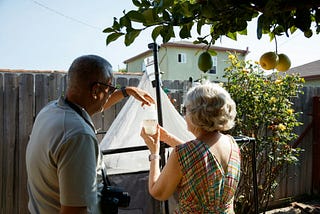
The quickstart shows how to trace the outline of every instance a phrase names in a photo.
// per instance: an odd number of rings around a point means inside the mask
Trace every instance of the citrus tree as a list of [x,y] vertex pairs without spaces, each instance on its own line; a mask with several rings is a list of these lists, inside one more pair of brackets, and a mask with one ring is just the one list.
[[258,63],[249,61],[239,60],[237,55],[230,54],[228,61],[229,65],[225,70],[225,77],[228,79],[224,86],[229,92],[237,105],[237,114],[236,125],[231,134],[235,136],[243,135],[255,138],[256,142],[256,160],[252,160],[252,144],[241,144],[242,162],[242,171],[241,180],[236,199],[236,207],[237,213],[253,213],[254,208],[253,204],[252,169],[252,161],[256,161],[258,189],[259,206],[262,210],[266,208],[279,182],[286,175],[281,174],[288,165],[297,163],[299,154],[302,151],[298,148],[293,148],[291,145],[297,136],[294,132],[294,128],[302,124],[297,119],[300,113],[293,110],[293,99],[297,98],[301,91],[304,80],[297,75],[289,75],[283,72],[275,72],[269,75],[265,74]]
[[[174,27],[179,27],[179,37],[183,39],[187,38],[191,38],[191,32],[194,28],[199,36],[193,39],[195,43],[203,43],[210,46],[218,39],[222,36],[226,36],[232,39],[236,40],[238,34],[247,35],[247,23],[254,18],[258,17],[257,28],[257,38],[260,39],[263,34],[268,34],[272,40],[276,36],[286,35],[289,36],[294,33],[298,29],[302,31],[307,38],[311,37],[314,33],[319,34],[320,30],[320,8],[320,1],[308,0],[301,1],[285,0],[254,0],[250,1],[238,0],[131,0],[136,9],[128,11],[123,11],[123,16],[118,18],[114,17],[113,25],[108,27],[103,31],[108,34],[106,41],[107,45],[111,42],[117,40],[121,35],[125,37],[124,42],[126,46],[130,45],[139,36],[140,32],[148,28],[153,28],[151,36],[154,41],[160,36],[164,43],[168,42],[171,38],[176,37]],[[209,32],[204,35],[202,30],[205,25],[210,28]]]

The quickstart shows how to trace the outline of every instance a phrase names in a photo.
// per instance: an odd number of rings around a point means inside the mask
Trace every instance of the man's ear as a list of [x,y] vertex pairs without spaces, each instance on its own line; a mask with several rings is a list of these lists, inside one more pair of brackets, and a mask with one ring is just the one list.
[[97,97],[100,91],[100,87],[96,84],[92,86],[91,90],[91,94],[94,99],[97,99]]

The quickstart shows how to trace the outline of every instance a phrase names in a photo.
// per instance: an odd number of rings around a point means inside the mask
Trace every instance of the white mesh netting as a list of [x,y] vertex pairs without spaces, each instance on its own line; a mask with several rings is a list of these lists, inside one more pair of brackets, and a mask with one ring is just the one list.
[[[141,102],[132,97],[130,97],[115,119],[101,142],[100,146],[101,150],[124,148],[138,146],[145,146],[144,140],[140,137],[140,133],[145,112],[141,106]],[[149,153],[148,149],[143,151],[129,152],[124,153],[104,155],[104,160],[109,174],[113,174],[133,172],[148,170],[149,168],[149,164],[148,157]],[[176,136],[185,141],[193,139],[194,137],[188,130],[184,119],[178,112],[170,101],[165,92],[161,88],[161,96],[163,127]],[[145,73],[142,77],[138,87],[150,93],[152,97],[156,100],[156,88],[153,88],[151,82]]]

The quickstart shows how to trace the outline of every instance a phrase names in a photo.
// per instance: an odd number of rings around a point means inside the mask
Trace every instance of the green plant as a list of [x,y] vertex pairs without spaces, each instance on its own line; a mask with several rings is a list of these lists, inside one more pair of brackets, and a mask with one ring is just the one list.
[[[302,31],[307,38],[313,36],[313,31],[318,34],[320,31],[320,2],[312,0],[297,1],[279,0],[251,0],[253,1],[233,0],[132,0],[132,2],[137,9],[123,12],[123,16],[119,18],[114,17],[113,25],[103,30],[108,34],[106,41],[107,45],[124,35],[124,45],[129,46],[139,36],[142,31],[148,28],[153,28],[151,35],[155,42],[158,36],[162,37],[163,43],[167,42],[172,38],[176,37],[174,27],[179,27],[179,37],[182,39],[191,38],[191,31],[196,30],[199,36],[193,41],[196,43],[203,43],[209,46],[215,43],[215,41],[223,36],[236,40],[238,35],[247,35],[247,23],[258,17],[257,28],[257,38],[260,39],[263,34],[268,34],[271,40],[276,36],[293,34],[298,29]],[[207,27],[211,30],[204,35],[203,27]]]
[[122,68],[118,70],[118,72],[123,73],[127,73],[127,70],[124,68]]
[[275,72],[269,75],[265,74],[258,63],[254,62],[239,60],[237,55],[230,54],[228,60],[229,66],[225,70],[225,77],[228,79],[224,86],[229,92],[237,105],[237,114],[236,125],[231,134],[237,136],[242,135],[256,138],[256,160],[251,160],[252,144],[241,144],[242,162],[242,173],[241,180],[236,200],[236,207],[237,213],[253,213],[254,208],[253,204],[252,169],[252,161],[256,161],[259,203],[260,209],[265,209],[268,205],[279,182],[284,175],[282,173],[288,165],[297,163],[299,154],[302,149],[294,148],[289,144],[298,137],[294,132],[294,128],[302,124],[296,119],[302,112],[294,112],[292,100],[302,93],[301,89],[304,80],[297,75],[291,75],[281,72]]

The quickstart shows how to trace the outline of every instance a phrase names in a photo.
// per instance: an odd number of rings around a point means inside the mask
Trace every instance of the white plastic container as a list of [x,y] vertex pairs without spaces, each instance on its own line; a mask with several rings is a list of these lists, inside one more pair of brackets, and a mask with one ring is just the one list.
[[157,112],[154,104],[150,106],[144,106],[144,118],[142,124],[143,128],[144,127],[146,134],[153,135],[156,133],[157,129],[158,120],[157,117]]

